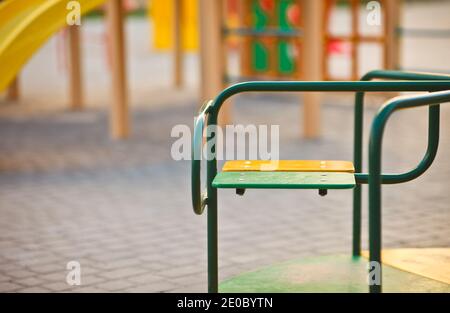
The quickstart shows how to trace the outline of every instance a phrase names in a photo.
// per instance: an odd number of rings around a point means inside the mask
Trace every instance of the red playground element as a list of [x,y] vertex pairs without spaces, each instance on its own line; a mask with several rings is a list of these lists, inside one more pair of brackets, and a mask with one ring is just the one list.
[[267,13],[268,13],[272,12],[275,8],[275,1],[273,0],[260,0],[260,7]]
[[329,40],[327,48],[328,49],[328,53],[333,54],[341,54],[350,55],[351,53],[351,45],[341,40],[333,39],[334,40]]
[[301,20],[301,9],[299,5],[300,4],[292,4],[288,7],[287,12],[287,19],[289,23],[293,26],[297,26],[301,24],[300,22]]

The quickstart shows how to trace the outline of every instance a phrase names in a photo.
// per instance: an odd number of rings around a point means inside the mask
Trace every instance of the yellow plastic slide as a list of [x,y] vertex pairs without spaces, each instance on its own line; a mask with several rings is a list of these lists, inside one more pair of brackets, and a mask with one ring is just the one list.
[[[0,3],[0,92],[4,90],[11,82],[22,67],[39,47],[40,47],[56,32],[67,25],[67,16],[70,12],[67,6],[70,0],[7,0]],[[106,0],[78,0],[81,15],[85,14],[98,6]]]

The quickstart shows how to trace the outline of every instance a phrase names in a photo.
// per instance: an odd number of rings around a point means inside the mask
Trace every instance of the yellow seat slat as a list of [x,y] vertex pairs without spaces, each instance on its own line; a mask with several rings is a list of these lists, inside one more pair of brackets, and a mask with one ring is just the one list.
[[225,172],[259,171],[282,171],[305,172],[343,172],[354,173],[354,167],[352,162],[347,161],[325,160],[281,160],[277,161],[269,160],[234,160],[232,161],[227,161],[224,165],[222,170]]

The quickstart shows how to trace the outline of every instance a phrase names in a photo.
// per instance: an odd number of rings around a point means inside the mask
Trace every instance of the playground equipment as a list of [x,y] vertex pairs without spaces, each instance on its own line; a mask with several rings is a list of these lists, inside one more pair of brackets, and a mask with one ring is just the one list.
[[183,85],[183,51],[194,51],[198,49],[198,32],[197,13],[198,9],[197,0],[182,0],[160,1],[148,0],[148,18],[153,20],[153,48],[159,51],[171,50],[173,53],[173,78],[174,86],[178,88]]
[[228,82],[238,80],[248,79],[252,77],[262,79],[278,79],[282,78],[287,79],[298,79],[301,75],[301,67],[300,63],[301,59],[301,10],[300,1],[243,1],[238,3],[239,19],[239,24],[237,28],[227,24],[224,30],[226,36],[233,35],[241,40],[240,58],[241,57],[239,77],[234,77],[227,75]]
[[[382,45],[385,69],[394,69],[397,45],[394,45],[394,39],[398,0],[383,0],[381,8],[384,18],[383,36],[363,36],[358,30],[358,24],[360,1],[349,0],[352,16],[352,33],[347,36],[338,36],[330,34],[327,17],[335,2],[330,0],[318,1],[308,0],[250,1],[239,1],[240,27],[228,27],[224,21],[223,1],[211,1],[199,0],[200,10],[201,41],[200,46],[202,58],[201,73],[202,100],[211,99],[223,89],[227,81],[236,79],[227,75],[226,68],[225,45],[228,35],[241,38],[240,50],[241,62],[241,76],[237,80],[260,79],[286,79],[314,81],[321,81],[325,79],[333,79],[329,73],[327,61],[330,53],[326,46],[337,41],[351,43],[351,79],[356,80],[359,75],[358,62],[358,48],[361,43],[370,42]],[[320,95],[316,93],[303,94],[303,135],[307,138],[317,138],[320,134]],[[225,124],[232,119],[228,107],[221,111],[221,124]]]
[[[1,31],[0,44],[0,62],[2,65],[2,74],[0,78],[0,90],[4,90],[15,77],[17,73],[24,64],[39,47],[53,34],[67,24],[66,23],[67,12],[66,5],[66,1],[49,1],[45,3],[37,0],[33,1],[14,1],[6,1],[0,5],[0,27]],[[104,1],[97,0],[95,1],[82,1],[80,8],[84,15]]]
[[[4,90],[12,83],[10,98],[18,98],[18,88],[16,78],[20,70],[30,58],[51,36],[64,27],[68,27],[70,37],[71,89],[71,108],[78,108],[82,107],[82,89],[80,64],[79,29],[77,25],[67,26],[67,0],[51,0],[47,1],[35,0],[24,1],[18,0],[6,0],[0,4],[0,63],[2,70],[0,77],[0,92]],[[112,62],[112,81],[111,132],[113,138],[123,138],[127,136],[129,131],[127,101],[127,87],[125,65],[123,25],[123,12],[121,0],[79,0],[80,15],[84,15],[97,7],[101,4],[107,2]]]
[[[333,0],[314,1],[310,0],[219,0],[215,1],[191,0],[153,1],[149,0],[149,14],[154,20],[154,47],[159,50],[173,48],[174,72],[174,85],[178,87],[182,85],[183,50],[196,50],[200,38],[201,62],[201,100],[211,99],[230,82],[251,79],[299,79],[315,81],[324,80],[337,80],[330,73],[328,60],[336,43],[348,43],[350,47],[351,74],[348,79],[355,80],[360,76],[359,61],[360,57],[359,48],[362,43],[373,43],[381,46],[383,53],[383,68],[388,69],[396,69],[399,63],[399,46],[396,31],[398,27],[400,0],[380,0],[380,8],[384,27],[381,35],[363,35],[359,30],[359,23],[361,2],[357,0],[348,0],[351,16],[351,33],[345,36],[332,34],[329,25],[329,16],[337,1]],[[306,138],[317,138],[320,133],[320,98],[318,94],[309,93],[304,96],[303,133]],[[238,78],[228,74],[226,52],[229,46],[230,37],[233,43],[239,42],[240,72]],[[231,114],[228,107],[222,110],[221,123],[225,124],[231,120]],[[200,24],[200,37],[195,33]],[[200,14],[196,14],[197,6]]]
[[[211,99],[223,89],[226,76],[225,37],[227,34],[235,36],[239,34],[243,36],[249,31],[253,33],[253,37],[257,36],[254,30],[247,28],[243,25],[239,30],[227,29],[227,31],[223,31],[223,1],[214,1],[200,0],[200,27],[201,33],[200,52],[202,60],[201,69],[201,96],[202,100]],[[323,1],[316,1],[306,0],[302,2],[304,41],[308,42],[307,49],[304,49],[302,57],[302,67],[303,79],[308,80],[321,80],[321,64],[322,44],[316,39],[321,37],[322,18],[320,18],[323,8]],[[304,135],[307,137],[316,137],[319,133],[319,118],[320,112],[318,94],[307,94],[304,99]],[[221,112],[221,124],[225,124],[231,120],[229,109],[227,108]],[[249,1],[240,1],[242,14],[245,14],[245,7],[249,5]],[[248,56],[241,61],[245,64],[250,64]],[[249,66],[243,65],[244,70]],[[277,29],[277,33],[284,30]],[[244,43],[249,43],[246,38]],[[240,54],[245,55],[245,50]],[[259,36],[263,34],[260,31]]]
[[[238,195],[243,195],[246,189],[317,189],[322,196],[329,189],[354,189],[353,220],[353,257],[337,256],[320,257],[288,262],[233,278],[221,284],[220,290],[227,292],[256,291],[260,292],[281,291],[287,292],[312,291],[338,291],[361,292],[367,290],[367,263],[361,256],[361,184],[369,184],[369,261],[380,265],[378,277],[380,284],[369,284],[370,292],[382,292],[381,277],[385,278],[383,284],[385,291],[450,291],[450,275],[433,269],[446,267],[450,254],[449,249],[389,250],[383,253],[383,267],[381,255],[381,185],[403,183],[417,178],[431,166],[437,151],[439,139],[439,121],[440,103],[450,102],[450,75],[387,71],[372,71],[365,75],[361,81],[347,82],[319,82],[289,81],[246,82],[230,86],[204,105],[196,119],[193,138],[192,179],[192,197],[194,212],[200,215],[207,206],[208,254],[208,292],[218,292],[218,221],[217,216],[218,188],[235,188]],[[321,92],[340,91],[355,92],[354,168],[350,162],[321,160],[313,161],[256,161],[252,160],[228,161],[221,172],[217,173],[217,161],[214,154],[208,156],[206,171],[206,192],[201,192],[201,160],[203,140],[206,139],[207,151],[213,151],[216,141],[213,132],[203,139],[203,127],[217,125],[218,114],[224,102],[233,95],[245,92]],[[381,173],[381,156],[383,132],[389,117],[398,110],[412,108],[420,106],[429,106],[428,146],[424,157],[417,167],[407,173],[395,174]],[[387,102],[373,120],[369,146],[369,173],[362,173],[362,125],[363,102],[365,92],[382,92],[425,91],[429,94],[395,98]],[[337,278],[321,274],[321,269],[326,273],[333,273]],[[373,79],[382,79],[390,81],[369,81]],[[307,275],[312,265],[315,270]],[[414,256],[414,262],[407,262]]]
[[[242,37],[241,62],[241,77],[236,78],[240,80],[248,78],[297,79],[302,77],[302,61],[304,36],[302,7],[303,1],[296,0],[268,1],[240,1],[240,27],[227,27],[224,32]],[[347,35],[337,35],[332,32],[330,24],[332,13],[336,7],[337,1],[333,0],[324,0],[323,4],[322,27],[320,37],[323,41],[324,48],[322,55],[322,79],[327,80],[342,80],[342,78],[333,77],[330,72],[329,65],[330,55],[340,50],[339,46],[346,44],[349,46],[350,76],[346,79],[357,80],[360,75],[359,63],[360,59],[359,47],[363,44],[370,43],[379,45],[383,52],[383,68],[393,68],[393,59],[391,45],[387,44],[395,34],[391,31],[396,23],[396,18],[398,14],[398,5],[391,1],[380,1],[380,14],[383,18],[382,25],[385,25],[380,33],[376,35],[364,35],[360,29],[360,20],[362,4],[359,0],[350,0],[339,3],[346,4],[351,16],[351,32]]]
[[331,46],[337,43],[348,43],[350,48],[350,73],[349,80],[357,80],[362,74],[359,66],[361,54],[359,50],[362,44],[377,44],[382,50],[382,65],[384,69],[396,69],[398,58],[398,45],[395,30],[399,22],[399,9],[400,5],[398,0],[394,1],[386,0],[379,1],[382,19],[381,24],[383,25],[381,33],[376,35],[366,35],[361,33],[360,26],[360,10],[362,6],[361,1],[357,0],[348,0],[351,17],[351,33],[348,35],[336,35],[331,32],[329,22],[332,10],[336,4],[337,0],[327,0],[325,3],[324,38],[325,46],[329,47],[324,50],[322,62],[323,66],[323,72],[322,76],[324,80],[338,80],[338,78],[332,76],[330,72],[328,60],[332,51]]
[[184,51],[194,51],[198,49],[197,10],[197,0],[182,0],[160,1],[148,0],[148,16],[153,22],[153,37],[152,35],[154,49],[162,51],[172,49],[177,40],[174,40],[174,33],[177,28],[174,23],[177,19],[180,24],[181,46]]

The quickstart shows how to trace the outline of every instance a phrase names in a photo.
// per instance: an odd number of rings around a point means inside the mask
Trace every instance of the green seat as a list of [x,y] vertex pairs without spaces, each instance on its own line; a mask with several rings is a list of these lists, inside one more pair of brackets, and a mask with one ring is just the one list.
[[222,172],[218,173],[212,183],[212,186],[216,188],[254,189],[351,189],[355,187],[355,178],[353,173],[337,172],[247,172]]

